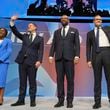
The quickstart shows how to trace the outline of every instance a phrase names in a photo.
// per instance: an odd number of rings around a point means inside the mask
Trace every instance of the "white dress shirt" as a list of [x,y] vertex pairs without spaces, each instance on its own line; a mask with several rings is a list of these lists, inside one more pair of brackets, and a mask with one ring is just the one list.
[[34,40],[37,34],[36,33],[35,31],[33,34],[32,32],[32,42]]
[[[105,33],[102,29],[103,28],[99,27],[99,47],[110,47],[110,44],[108,39]],[[97,28],[95,26],[94,33],[95,31],[95,35],[96,37]]]
[[[68,24],[65,28],[65,37],[67,34],[69,29],[69,25]],[[63,37],[63,26],[61,30],[61,34]]]

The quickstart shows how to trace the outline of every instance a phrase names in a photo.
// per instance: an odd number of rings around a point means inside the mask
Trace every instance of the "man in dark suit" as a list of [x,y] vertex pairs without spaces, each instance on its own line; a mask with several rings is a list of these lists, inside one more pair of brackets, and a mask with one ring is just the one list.
[[59,29],[54,32],[54,36],[52,44],[50,51],[49,58],[49,62],[52,63],[53,61],[53,57],[55,53],[56,74],[57,72],[57,82],[58,98],[58,103],[53,107],[60,107],[64,105],[65,94],[64,89],[64,77],[66,74],[67,82],[67,108],[72,108],[73,106],[72,102],[74,97],[74,63],[78,63],[79,60],[80,50],[79,34],[78,30],[69,26],[69,20],[68,16],[64,15],[61,18],[61,20],[62,28]]
[[16,59],[16,61],[19,65],[19,75],[20,81],[19,96],[18,101],[15,103],[10,105],[13,106],[24,105],[25,103],[25,99],[27,84],[27,78],[29,81],[29,87],[30,85],[29,90],[30,99],[31,101],[30,106],[36,106],[35,100],[36,96],[36,73],[39,66],[41,65],[43,56],[43,50],[44,46],[43,42],[43,38],[38,35],[37,34],[36,29],[37,31],[37,25],[33,23],[29,23],[28,26],[28,33],[22,34],[19,32],[14,24],[14,22],[17,18],[17,16],[12,16],[11,19],[10,23],[10,27],[12,31],[15,35],[17,37],[21,40],[22,40],[22,47]]
[[94,22],[93,20],[95,26],[94,30],[91,31],[87,33],[87,44],[86,42],[87,52],[86,50],[87,58],[88,66],[91,67],[93,66],[94,76],[94,96],[95,104],[93,105],[93,109],[96,109],[101,107],[101,88],[102,72],[102,67],[104,67],[104,71],[106,79],[107,84],[107,88],[109,101],[110,103],[110,28],[108,27],[104,27],[100,26],[102,25],[102,17],[100,15],[96,15],[94,18]]

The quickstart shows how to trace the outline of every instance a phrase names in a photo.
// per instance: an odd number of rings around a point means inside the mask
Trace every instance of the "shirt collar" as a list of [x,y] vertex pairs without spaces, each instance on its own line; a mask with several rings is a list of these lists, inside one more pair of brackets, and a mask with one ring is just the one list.
[[[65,29],[68,29],[69,27],[69,25],[67,25],[66,24]],[[63,27],[62,28],[63,30]]]
[[[93,28],[96,30],[97,30],[97,27]],[[102,29],[101,25],[99,28],[100,29]]]
[[32,33],[35,37],[37,33],[35,32]]

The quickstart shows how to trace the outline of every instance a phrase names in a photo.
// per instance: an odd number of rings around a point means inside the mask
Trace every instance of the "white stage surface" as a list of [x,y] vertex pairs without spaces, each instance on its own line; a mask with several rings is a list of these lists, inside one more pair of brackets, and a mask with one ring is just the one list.
[[[94,103],[93,97],[75,97],[73,103],[73,108],[66,108],[66,102],[65,100],[65,105],[62,107],[58,108],[54,108],[54,104],[58,103],[57,102],[57,98],[53,97],[36,97],[36,107],[30,107],[30,102],[29,97],[26,97],[25,101],[25,105],[13,107],[9,105],[17,101],[17,97],[5,97],[4,99],[4,103],[1,107],[0,105],[0,110],[93,110],[92,107],[92,106]],[[109,103],[107,98],[105,97],[103,97],[102,100],[102,107],[99,109],[97,110],[110,110],[110,103]]]

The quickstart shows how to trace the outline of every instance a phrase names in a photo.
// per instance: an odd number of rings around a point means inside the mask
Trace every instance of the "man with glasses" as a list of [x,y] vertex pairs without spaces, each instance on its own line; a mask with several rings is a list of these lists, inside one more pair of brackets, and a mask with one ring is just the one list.
[[110,101],[110,28],[108,27],[102,27],[102,17],[100,15],[96,15],[94,18],[94,22],[93,20],[95,26],[94,30],[91,31],[87,33],[87,38],[86,47],[87,51],[86,49],[87,61],[88,65],[90,68],[93,67],[94,75],[94,98],[95,104],[93,105],[93,109],[97,109],[101,107],[101,88],[102,72],[102,66],[104,69],[104,71],[107,84],[107,88],[109,103]]

